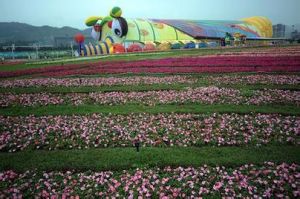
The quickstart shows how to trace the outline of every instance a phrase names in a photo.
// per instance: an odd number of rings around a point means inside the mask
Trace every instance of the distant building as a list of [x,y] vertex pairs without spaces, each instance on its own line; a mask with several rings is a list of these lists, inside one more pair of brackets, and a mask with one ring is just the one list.
[[295,40],[299,41],[300,39],[300,32],[297,31],[299,30],[296,30],[291,33],[291,37],[294,41]]
[[273,25],[273,37],[276,38],[283,38],[287,36],[286,33],[286,25],[282,24],[275,24],[277,25]]

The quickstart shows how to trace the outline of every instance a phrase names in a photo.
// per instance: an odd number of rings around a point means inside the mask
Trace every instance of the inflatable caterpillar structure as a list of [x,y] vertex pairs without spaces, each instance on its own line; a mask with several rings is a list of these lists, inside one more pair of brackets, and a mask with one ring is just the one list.
[[85,22],[88,27],[91,27],[91,35],[95,40],[95,44],[85,44],[80,52],[81,56],[87,56],[107,54],[128,52],[177,49],[182,48],[191,48],[211,46],[215,46],[217,44],[213,41],[225,38],[229,35],[241,35],[249,40],[264,40],[272,37],[272,25],[271,21],[264,17],[252,17],[243,19],[239,21],[207,20],[171,20],[149,19],[126,19],[122,17],[122,11],[120,7],[116,7],[111,10],[110,15],[105,17],[97,16],[91,16]]

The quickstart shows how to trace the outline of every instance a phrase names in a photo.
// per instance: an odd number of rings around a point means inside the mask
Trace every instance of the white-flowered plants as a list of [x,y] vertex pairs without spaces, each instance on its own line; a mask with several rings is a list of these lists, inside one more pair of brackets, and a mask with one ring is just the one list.
[[13,152],[29,148],[50,150],[61,149],[75,149],[106,147],[124,147],[132,146],[135,140],[140,140],[142,146],[202,146],[206,145],[223,146],[259,145],[271,143],[283,143],[296,145],[300,145],[300,118],[296,116],[284,116],[273,114],[249,114],[245,115],[233,114],[213,114],[209,115],[201,114],[156,114],[158,115],[146,114],[112,115],[95,114],[87,116],[49,116],[37,117],[33,116],[21,117],[6,117],[0,116],[0,150],[3,151]]
[[0,107],[15,106],[45,106],[50,105],[71,104],[75,105],[88,104],[115,105],[129,103],[141,103],[146,105],[169,104],[197,103],[210,104],[250,104],[254,105],[269,104],[293,104],[299,106],[300,104],[300,91],[276,90],[267,89],[254,91],[251,96],[243,95],[241,91],[237,89],[225,88],[221,88],[210,86],[211,87],[188,88],[184,90],[170,90],[158,91],[136,92],[109,92],[81,93],[53,94],[55,93],[36,93],[20,94],[4,93],[0,94]]
[[252,198],[300,198],[300,166],[297,164],[276,164],[272,162],[266,162],[262,165],[245,164],[239,167],[233,168],[221,166],[210,167],[205,165],[197,168],[191,167],[178,167],[176,168],[166,167],[162,169],[157,168],[149,169],[124,170],[119,172],[107,171],[96,172],[92,171],[78,172],[72,170],[61,172],[57,171],[39,172],[32,169],[22,173],[17,173],[11,170],[0,172],[0,198],[49,198],[53,199],[64,198],[62,199],[71,198],[75,199],[82,198],[146,198],[188,198],[203,197]]
[[283,84],[290,85],[300,85],[300,76],[294,75],[274,75],[260,74],[258,75],[232,75],[212,76],[208,76],[204,78],[204,79],[210,83],[215,85],[226,84],[266,84],[285,85]]
[[103,86],[108,85],[106,86],[119,85],[127,85],[150,84],[165,84],[184,83],[191,84],[196,82],[196,79],[189,76],[184,76],[175,75],[171,76],[158,77],[144,76],[122,77],[93,78],[48,78],[30,79],[26,79],[6,80],[0,81],[0,87],[4,88],[23,87],[51,87],[55,86],[68,87],[91,86]]
[[[187,84],[192,84],[197,83],[197,78],[192,76],[180,75],[171,75],[167,76],[158,77],[144,76],[120,77],[110,77],[88,78],[84,77],[80,78],[44,78],[24,79],[6,80],[0,81],[0,88],[33,87],[53,87],[57,86],[62,87],[69,87],[92,86],[102,86],[125,85],[154,84],[172,84],[176,83]],[[300,76],[296,75],[276,75],[260,74],[258,75],[223,75],[203,76],[198,80],[207,82],[213,85],[228,84],[267,84],[284,85],[282,84],[291,85],[300,85]]]

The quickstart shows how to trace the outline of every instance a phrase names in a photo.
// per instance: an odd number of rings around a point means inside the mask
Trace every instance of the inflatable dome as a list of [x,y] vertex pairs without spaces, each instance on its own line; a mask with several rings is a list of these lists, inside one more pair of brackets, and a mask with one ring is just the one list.
[[166,51],[171,49],[171,44],[168,42],[164,42],[160,44],[159,43],[158,49],[161,51]]
[[153,43],[146,43],[144,47],[144,51],[155,51],[156,49],[156,45]]
[[127,48],[127,52],[139,52],[143,51],[142,46],[138,44],[132,44]]
[[113,52],[118,54],[121,53],[125,53],[126,52],[125,47],[121,44],[113,44]]

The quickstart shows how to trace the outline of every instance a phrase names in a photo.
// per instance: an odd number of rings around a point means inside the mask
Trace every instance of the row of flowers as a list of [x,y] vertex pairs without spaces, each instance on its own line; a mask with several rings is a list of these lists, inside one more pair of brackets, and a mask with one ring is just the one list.
[[61,86],[66,87],[89,86],[101,86],[106,85],[110,86],[115,85],[126,85],[149,84],[167,84],[182,83],[191,84],[196,82],[196,79],[189,76],[184,76],[174,75],[172,76],[157,77],[153,76],[144,76],[122,77],[118,77],[96,78],[60,78],[62,79],[54,78],[46,78],[30,79],[26,79],[6,80],[0,81],[0,87],[6,88],[21,87],[44,87]]
[[61,71],[49,72],[41,74],[37,74],[36,76],[58,77],[78,75],[83,75],[106,74],[113,74],[128,73],[141,74],[148,73],[171,74],[175,74],[182,73],[180,74],[193,73],[230,73],[253,72],[300,72],[300,67],[299,63],[295,66],[286,65],[282,66],[281,65],[273,66],[264,66],[256,65],[242,66],[244,65],[236,66],[188,66],[184,66],[176,67],[172,66],[156,67],[145,67],[121,68],[123,67],[117,68],[100,68],[102,69],[95,68],[76,70]]
[[226,84],[271,84],[282,85],[286,84],[291,85],[300,85],[300,76],[298,75],[274,75],[262,74],[258,74],[256,75],[229,75],[211,76],[207,76],[203,79],[211,84],[217,85]]
[[300,198],[300,165],[294,164],[266,162],[261,165],[246,164],[239,167],[231,167],[218,166],[212,167],[205,165],[197,168],[193,167],[179,167],[175,168],[167,167],[160,169],[161,168],[126,170],[121,172],[105,171],[96,172],[92,171],[79,172],[73,171],[56,171],[42,172],[34,170],[29,170],[22,173],[17,173],[11,170],[4,171],[0,173],[0,198],[47,198],[56,199],[60,198],[64,199],[69,198],[75,199],[84,198],[119,198],[123,197],[131,199],[136,198],[162,198],[160,199],[210,197],[219,198],[223,197],[230,198]]
[[144,114],[114,115],[109,115],[95,114],[87,116],[49,116],[37,117],[33,116],[21,117],[6,117],[0,116],[0,150],[3,151],[13,152],[29,148],[50,150],[61,149],[74,149],[105,147],[132,147],[137,141],[142,146],[202,146],[206,145],[221,146],[261,145],[271,143],[282,143],[296,145],[300,145],[300,118],[295,116],[288,116],[261,114],[250,114],[246,115],[230,114],[214,114],[210,115],[200,114],[160,114],[154,115],[142,113]]
[[[70,87],[85,86],[122,85],[154,84],[172,84],[176,83],[189,84],[193,84],[197,82],[197,79],[191,76],[179,75],[174,75],[170,76],[159,77],[149,76],[138,76],[128,77],[88,78],[46,78],[28,79],[24,79],[6,80],[0,81],[0,87],[4,88],[23,87],[50,87],[57,86]],[[204,76],[198,80],[208,82],[211,84],[277,84],[285,84],[296,85],[300,84],[300,76],[296,75],[276,75],[261,74],[257,75],[231,75],[209,76]]]
[[139,92],[122,92],[74,93],[61,94],[47,93],[21,94],[4,93],[0,94],[0,107],[15,106],[41,106],[65,104],[81,105],[82,104],[93,104],[112,105],[130,103],[141,103],[146,105],[167,104],[172,104],[195,103],[212,104],[216,103],[221,104],[249,104],[253,105],[270,104],[294,104],[299,106],[300,102],[300,91],[276,90],[267,89],[254,91],[250,96],[243,95],[240,90],[227,88],[209,87],[200,87],[195,89],[187,88],[189,89],[179,91],[175,90],[155,91]]
[[226,52],[221,53],[220,52],[218,56],[233,56],[237,55],[242,56],[256,56],[254,57],[261,56],[265,56],[269,55],[276,56],[291,56],[298,55],[300,54],[300,50],[299,46],[292,46],[288,47],[276,47],[260,49],[258,48],[248,49],[245,51]]
[[11,77],[28,75],[49,76],[60,76],[84,74],[86,75],[102,73],[113,73],[136,72],[140,73],[147,72],[166,72],[170,73],[175,72],[229,72],[233,71],[237,72],[250,71],[300,71],[299,65],[300,61],[299,53],[292,56],[288,55],[278,56],[270,55],[251,57],[253,56],[217,56],[213,57],[207,56],[189,57],[169,58],[149,60],[125,61],[104,62],[102,61],[94,63],[88,63],[72,64],[56,66],[51,66],[40,68],[28,69],[16,71],[0,71],[0,77]]

